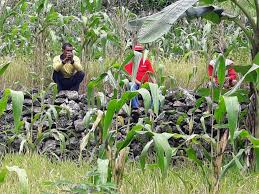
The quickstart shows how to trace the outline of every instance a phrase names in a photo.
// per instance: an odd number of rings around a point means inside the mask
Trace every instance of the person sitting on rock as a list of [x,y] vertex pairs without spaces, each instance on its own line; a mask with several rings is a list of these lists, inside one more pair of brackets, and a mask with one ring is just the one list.
[[[148,74],[154,74],[154,71],[150,61],[147,58],[144,62],[144,58],[141,58],[138,69],[136,77],[135,83],[131,82],[129,84],[131,91],[134,91],[139,89],[141,84],[144,83],[149,82],[156,83],[156,80],[151,76]],[[138,97],[134,97],[136,98],[133,98],[131,104],[134,111],[138,111],[139,105]],[[128,74],[132,76],[133,68],[133,62],[131,62],[125,66],[125,70]],[[143,56],[144,51],[144,47],[141,44],[137,44],[133,49],[134,51],[141,52]]]
[[62,54],[55,57],[54,56],[53,62],[53,66],[54,70],[53,77],[54,82],[56,83],[58,87],[58,91],[66,90],[75,91],[79,92],[79,88],[80,84],[83,80],[85,75],[83,71],[82,64],[81,66],[80,60],[77,56],[73,55],[73,47],[70,43],[66,43],[62,46],[63,52]]
[[[227,67],[226,74],[224,85],[225,88],[229,88],[235,86],[237,82],[236,77],[237,79],[237,74],[233,67],[234,63],[232,60],[228,59],[225,60],[226,69]],[[214,85],[218,86],[218,83],[217,72],[214,72],[214,78],[212,78],[215,65],[217,61],[218,60],[211,60],[208,67],[208,74],[210,78],[210,79]]]

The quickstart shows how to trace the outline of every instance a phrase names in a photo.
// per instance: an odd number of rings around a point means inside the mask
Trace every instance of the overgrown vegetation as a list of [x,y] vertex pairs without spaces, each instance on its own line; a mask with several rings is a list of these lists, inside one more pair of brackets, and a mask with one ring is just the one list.
[[[88,76],[87,84],[83,83],[82,93],[86,91],[85,113],[82,120],[83,130],[81,136],[75,136],[80,143],[77,160],[80,165],[77,169],[69,163],[63,168],[73,169],[64,175],[67,180],[63,181],[63,176],[51,178],[36,176],[43,180],[57,192],[88,193],[102,192],[107,193],[139,193],[140,189],[146,193],[192,192],[221,193],[232,191],[238,192],[238,186],[247,188],[249,192],[257,192],[257,183],[254,187],[243,184],[247,179],[256,180],[256,175],[250,174],[254,167],[258,173],[259,167],[259,154],[258,150],[259,140],[257,136],[258,116],[259,57],[257,40],[258,25],[252,16],[258,16],[259,6],[257,1],[251,2],[254,6],[248,8],[234,0],[225,5],[227,9],[232,4],[234,14],[241,13],[245,15],[234,17],[213,6],[203,7],[192,7],[197,1],[193,0],[177,1],[158,14],[134,20],[137,16],[124,7],[105,8],[100,0],[93,1],[83,0],[75,4],[77,9],[70,10],[62,9],[59,4],[46,0],[32,2],[21,0],[9,7],[7,2],[1,3],[0,30],[0,38],[2,58],[7,62],[0,66],[0,74],[1,84],[4,88],[0,101],[0,119],[12,112],[14,118],[8,123],[3,119],[0,134],[0,146],[8,153],[12,151],[12,144],[19,142],[19,154],[28,153],[32,157],[32,166],[40,161],[46,164],[46,173],[52,170],[56,173],[57,163],[50,163],[31,154],[40,154],[42,143],[49,137],[59,142],[60,156],[51,151],[52,156],[59,160],[66,158],[66,147],[68,140],[68,132],[56,127],[59,116],[73,114],[73,109],[63,104],[56,105],[57,87],[46,78],[52,72],[51,63],[52,57],[59,52],[61,42],[71,42],[75,47],[76,53],[81,59]],[[14,171],[18,174],[21,194],[32,192],[35,183],[29,188],[32,172],[40,167],[36,165],[30,169],[19,161],[21,157],[13,156],[18,163],[7,162],[13,155],[6,155],[0,173],[0,185],[9,190],[10,180],[9,174]],[[135,81],[137,68],[141,58],[148,56],[156,65],[156,74],[157,84],[145,83],[137,91],[127,91],[128,83]],[[186,89],[181,89],[177,95],[184,94],[193,108],[191,111],[164,110],[165,99],[174,87],[192,88],[198,99]],[[224,88],[226,66],[225,59],[232,55],[238,64],[246,63],[251,65],[234,66],[240,77],[237,84],[231,89]],[[218,86],[205,87],[208,80],[206,74],[206,64],[213,57],[217,58],[213,74],[217,75],[219,82]],[[160,134],[155,128],[159,118],[166,114],[179,116],[176,120],[170,121],[175,130],[170,127]],[[141,142],[142,150],[134,165],[128,163],[131,143],[139,138]],[[143,103],[143,113],[139,118],[135,118],[131,109],[131,99],[141,95]],[[149,43],[143,57],[139,52],[131,52],[128,44],[133,44],[137,41]],[[23,118],[25,95],[30,96],[29,117]],[[123,67],[133,60],[133,76],[129,78]],[[198,134],[193,129],[195,114],[201,115]],[[85,151],[91,152],[91,169],[83,162],[89,158]],[[214,55],[214,49],[222,50],[227,47],[225,55]],[[24,90],[29,87],[30,92],[14,91],[10,87],[18,88],[20,84]],[[18,74],[27,71],[25,78],[15,83]],[[176,28],[170,30],[171,25],[180,18],[184,18],[176,24]],[[86,178],[82,179],[82,169],[89,171]],[[215,1],[201,0],[199,4],[211,4]],[[228,27],[223,19],[233,21]],[[158,184],[151,191],[148,187],[152,184]],[[187,122],[188,129],[183,128],[182,122]],[[233,173],[234,179],[231,183],[227,182]],[[136,177],[135,173],[141,170],[143,174]],[[70,178],[71,171],[78,171],[74,176]],[[193,17],[199,17],[193,22],[187,19]],[[39,110],[35,112],[35,103],[39,104]],[[164,183],[172,184],[174,188],[168,188]],[[242,22],[244,18],[248,19],[249,25]],[[173,107],[182,106],[179,100]],[[18,73],[20,61],[24,65]],[[250,46],[252,50],[252,61],[249,54]],[[248,82],[251,90],[244,89]],[[206,106],[206,111],[201,111],[201,106]],[[39,90],[35,93],[31,87],[35,87]],[[160,1],[161,5],[167,4],[167,1]],[[220,24],[216,26],[207,20]],[[40,187],[36,192],[46,190]],[[230,174],[226,173],[231,169],[235,169]],[[48,128],[42,128],[48,122]],[[160,124],[169,126],[164,121]],[[124,24],[130,20],[128,27]],[[16,188],[9,192],[17,192]],[[247,106],[241,110],[241,105]],[[147,183],[145,187],[140,184]],[[124,136],[120,136],[124,130]],[[191,171],[193,176],[189,178]]]

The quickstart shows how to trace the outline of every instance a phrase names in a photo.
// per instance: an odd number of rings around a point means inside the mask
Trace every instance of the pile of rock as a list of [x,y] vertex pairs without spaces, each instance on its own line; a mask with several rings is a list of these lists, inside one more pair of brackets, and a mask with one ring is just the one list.
[[[4,114],[0,119],[0,154],[6,151],[10,151],[17,152],[21,151],[21,145],[30,146],[22,140],[28,139],[28,135],[32,130],[32,141],[35,145],[39,153],[50,153],[58,157],[78,158],[79,154],[80,141],[87,133],[89,129],[85,127],[83,119],[88,110],[86,95],[80,95],[76,92],[62,92],[57,95],[55,99],[50,95],[43,97],[37,96],[37,91],[25,95],[22,119],[25,123],[22,132],[15,134],[13,129],[14,127],[13,123],[12,106],[11,100],[8,101],[7,109]],[[193,92],[182,89],[178,89],[173,91],[168,92],[165,98],[165,102],[161,110],[161,114],[154,120],[154,131],[160,133],[165,132],[190,134],[195,133],[199,134],[204,132],[204,128],[201,123],[200,120],[208,107],[206,102],[202,103],[196,108],[196,101],[201,97]],[[132,156],[136,156],[140,154],[144,145],[148,140],[147,138],[139,137],[130,144]],[[117,135],[117,139],[123,139],[126,135],[126,130],[125,126],[121,126]],[[92,139],[88,152],[83,154],[92,153],[95,148],[96,142]],[[174,146],[178,146],[183,140],[173,140],[169,142]],[[208,117],[205,121],[205,127],[210,130],[210,122]],[[127,123],[128,117],[125,117],[123,123]]]

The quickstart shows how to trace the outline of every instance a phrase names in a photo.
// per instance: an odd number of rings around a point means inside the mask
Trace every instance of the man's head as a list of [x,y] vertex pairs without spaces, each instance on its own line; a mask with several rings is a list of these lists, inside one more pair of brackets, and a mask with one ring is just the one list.
[[69,43],[64,43],[62,47],[64,56],[67,57],[72,57],[73,55],[73,46]]
[[135,45],[133,49],[134,51],[143,52],[144,50],[144,46],[140,44],[136,44],[138,45]]

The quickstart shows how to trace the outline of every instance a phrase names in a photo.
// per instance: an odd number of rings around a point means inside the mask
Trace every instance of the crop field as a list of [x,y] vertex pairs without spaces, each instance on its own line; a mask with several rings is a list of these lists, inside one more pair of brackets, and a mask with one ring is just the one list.
[[81,0],[1,0],[0,5],[0,193],[10,194],[65,193],[83,194],[87,193],[136,194],[206,193],[211,194],[228,194],[259,193],[259,32],[259,0],[253,0],[173,0],[148,1],[144,0],[129,1]]

